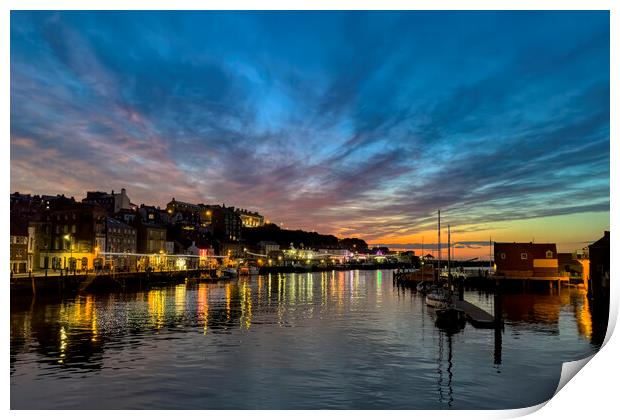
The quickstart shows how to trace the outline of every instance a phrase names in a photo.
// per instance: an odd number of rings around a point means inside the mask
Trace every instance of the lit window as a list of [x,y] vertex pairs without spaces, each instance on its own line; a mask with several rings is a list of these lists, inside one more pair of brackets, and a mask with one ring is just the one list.
[[521,253],[521,259],[523,260],[527,260],[527,253]]
[[546,253],[546,258],[551,259],[549,258],[553,258],[553,252],[550,250],[549,249]]

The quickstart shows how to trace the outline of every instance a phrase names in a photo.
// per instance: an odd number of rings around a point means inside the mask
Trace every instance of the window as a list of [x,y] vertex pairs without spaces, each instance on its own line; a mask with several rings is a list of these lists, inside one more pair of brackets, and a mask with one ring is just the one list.
[[527,257],[527,253],[521,253],[521,259],[523,260],[527,260],[528,256]]
[[76,225],[72,225],[71,228],[71,233],[76,233]]
[[550,259],[553,258],[553,252],[551,250],[547,250],[549,251],[546,251],[546,258]]
[[504,260],[506,259],[506,255],[505,253],[501,253],[500,255],[500,259]]

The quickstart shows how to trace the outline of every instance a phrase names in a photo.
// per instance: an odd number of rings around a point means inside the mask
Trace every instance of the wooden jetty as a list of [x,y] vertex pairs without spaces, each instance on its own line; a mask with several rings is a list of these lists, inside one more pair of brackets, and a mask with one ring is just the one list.
[[496,320],[494,316],[485,311],[479,307],[469,302],[462,300],[456,300],[455,303],[456,308],[462,310],[465,314],[467,319],[472,325],[477,328],[493,328],[501,324],[501,320]]

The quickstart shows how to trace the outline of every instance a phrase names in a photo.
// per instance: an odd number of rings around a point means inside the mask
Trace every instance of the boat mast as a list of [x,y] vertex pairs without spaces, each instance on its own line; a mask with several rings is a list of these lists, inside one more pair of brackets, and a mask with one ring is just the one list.
[[492,246],[491,237],[490,235],[489,242],[489,276],[491,276],[492,264]]
[[448,280],[450,286],[451,271],[450,273],[451,259],[451,237],[450,226],[448,223],[448,260],[447,264],[448,272]]
[[438,210],[438,252],[437,273],[437,279],[439,282],[441,267],[441,260],[442,256],[441,251],[441,229],[440,214],[440,210]]

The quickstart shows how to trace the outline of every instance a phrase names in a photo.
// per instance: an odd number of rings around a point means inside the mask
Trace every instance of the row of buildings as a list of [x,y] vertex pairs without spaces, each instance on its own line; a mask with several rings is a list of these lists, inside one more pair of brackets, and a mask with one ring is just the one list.
[[[106,266],[106,257],[113,258],[115,254],[127,256],[157,256],[179,254],[207,256],[219,252],[239,252],[242,227],[259,227],[264,225],[264,217],[256,212],[219,205],[194,204],[177,201],[173,198],[164,209],[143,204],[139,206],[133,204],[124,188],[119,192],[87,192],[86,197],[80,201],[60,195],[54,196],[22,194],[17,193],[11,194],[11,223],[10,262],[12,273],[19,273],[49,269],[88,270]],[[153,260],[140,262],[152,266]],[[134,257],[132,264],[138,264],[138,259]]]

